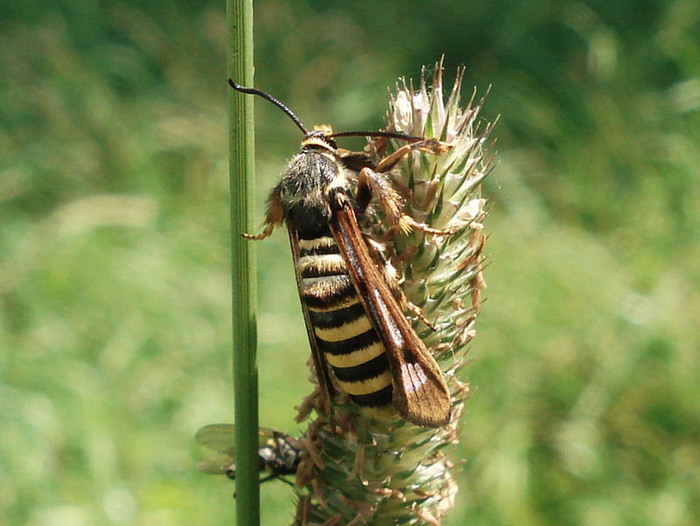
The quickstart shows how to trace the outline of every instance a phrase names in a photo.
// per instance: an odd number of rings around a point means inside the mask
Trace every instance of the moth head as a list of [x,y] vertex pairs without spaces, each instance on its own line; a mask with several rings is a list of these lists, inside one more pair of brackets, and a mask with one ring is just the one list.
[[333,131],[331,126],[326,124],[315,125],[312,131],[306,134],[304,141],[302,143],[302,148],[307,147],[326,149],[332,152],[337,151],[337,146],[335,141],[333,138]]
[[327,124],[320,124],[318,125],[314,125],[312,132],[308,135],[320,133],[324,136],[325,136],[329,137],[333,135],[333,130],[331,126]]

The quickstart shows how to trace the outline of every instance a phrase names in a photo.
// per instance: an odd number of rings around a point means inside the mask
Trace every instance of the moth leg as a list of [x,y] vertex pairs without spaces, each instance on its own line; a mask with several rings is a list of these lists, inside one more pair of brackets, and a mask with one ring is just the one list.
[[390,181],[379,172],[366,167],[359,171],[356,194],[356,201],[358,209],[358,215],[362,215],[366,209],[373,196],[378,197],[384,216],[384,220],[390,225],[390,229],[384,236],[385,240],[389,240],[396,231],[406,235],[415,230],[434,235],[451,235],[453,231],[436,229],[417,221],[408,214],[403,213],[403,205],[401,197],[393,187]]
[[440,141],[436,139],[427,139],[422,141],[406,144],[395,151],[380,161],[375,170],[381,173],[389,171],[405,156],[412,151],[420,151],[437,155],[444,153],[452,148],[452,144]]
[[340,148],[336,151],[342,162],[343,166],[354,172],[359,172],[362,168],[373,165],[371,154],[366,151],[360,152],[351,151]]
[[426,318],[423,314],[423,310],[418,306],[414,304],[404,296],[406,303],[406,308],[422,321],[423,323],[433,331],[437,330],[436,326]]
[[392,294],[404,311],[409,311],[422,321],[424,324],[434,331],[436,329],[435,325],[424,316],[421,308],[410,301],[405,294],[401,286],[404,281],[403,276],[399,276],[395,266],[385,258],[382,249],[382,245],[369,237],[364,237],[373,259],[377,265],[381,270],[385,282],[388,286]]
[[245,233],[242,234],[243,237],[250,240],[263,240],[271,235],[276,225],[282,223],[284,218],[282,203],[279,195],[280,191],[278,187],[275,187],[270,194],[268,198],[266,216],[264,229],[262,233],[256,235]]
[[242,233],[242,237],[246,239],[253,240],[257,241],[262,240],[270,236],[274,229],[275,224],[266,222],[265,227],[262,233],[255,235],[247,233]]
[[367,481],[364,475],[364,466],[366,458],[366,453],[365,446],[363,444],[358,446],[353,463],[353,467],[347,478],[348,481],[355,477],[360,481],[362,485],[367,485]]
[[[434,139],[427,139],[422,141],[406,144],[384,158],[373,168],[365,165],[359,172],[356,192],[357,214],[362,215],[371,201],[372,196],[377,196],[381,203],[386,219],[393,229],[406,234],[413,230],[419,230],[427,233],[438,234],[446,234],[446,232],[431,228],[424,224],[418,222],[402,212],[403,205],[399,194],[393,187],[390,181],[380,175],[389,171],[405,156],[412,151],[420,151],[437,155],[444,153],[450,149],[453,145]],[[379,143],[379,147],[386,147],[386,141]]]
[[311,509],[310,505],[311,495],[301,496],[298,503],[294,521],[293,526],[308,526],[310,522],[310,513]]
[[[455,233],[453,229],[442,230],[430,227],[424,223],[417,222],[417,221],[408,215],[404,214],[400,220],[409,228],[408,232],[415,230],[430,234],[437,235],[449,236]],[[403,231],[400,227],[399,230]]]
[[402,309],[402,310],[410,312],[423,322],[429,328],[434,331],[436,330],[436,326],[425,317],[421,308],[409,300],[401,287],[404,280],[398,276],[394,266],[387,262],[384,266],[383,272],[386,283]]
[[356,202],[359,208],[358,213],[361,215],[370,203],[372,197],[377,197],[380,203],[387,222],[392,225],[398,224],[403,214],[402,212],[403,204],[400,196],[392,186],[390,181],[379,173],[366,166],[359,172],[358,176],[356,194]]
[[[369,143],[364,149],[367,153],[375,158],[379,158],[384,157],[388,146],[388,142],[386,137],[377,137],[372,139]],[[388,127],[386,131],[390,131]]]

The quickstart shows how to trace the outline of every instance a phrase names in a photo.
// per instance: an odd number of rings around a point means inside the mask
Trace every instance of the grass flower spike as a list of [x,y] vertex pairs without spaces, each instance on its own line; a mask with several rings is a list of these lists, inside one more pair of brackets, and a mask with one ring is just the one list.
[[[458,371],[465,365],[468,344],[475,335],[475,323],[481,304],[485,209],[486,201],[480,196],[480,183],[493,165],[487,142],[492,125],[481,126],[478,117],[484,98],[475,102],[474,94],[464,108],[459,105],[464,70],[459,68],[455,82],[446,102],[443,97],[442,63],[438,63],[430,86],[422,73],[419,89],[401,79],[391,97],[386,130],[440,141],[451,146],[440,154],[430,153],[417,149],[405,156],[387,176],[393,188],[402,198],[405,213],[423,227],[400,233],[385,224],[380,212],[375,210],[363,227],[376,246],[392,271],[396,273],[410,308],[407,317],[440,366],[449,386],[452,402],[452,417],[449,425],[435,429],[417,426],[401,419],[372,419],[340,395],[336,399],[331,416],[317,389],[300,407],[300,421],[314,414],[303,440],[306,454],[297,472],[299,499],[295,524],[438,524],[454,504],[458,488],[452,471],[456,462],[450,459],[444,448],[457,441],[457,429],[469,386],[458,379]],[[378,160],[406,144],[394,139],[373,140],[367,150],[376,155]]]

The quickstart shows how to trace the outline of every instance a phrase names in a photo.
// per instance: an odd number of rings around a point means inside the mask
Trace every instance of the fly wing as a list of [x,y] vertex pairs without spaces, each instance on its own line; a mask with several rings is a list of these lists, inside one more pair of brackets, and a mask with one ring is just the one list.
[[222,453],[218,453],[196,464],[196,468],[200,471],[206,473],[220,475],[225,474],[229,476],[230,473],[235,473],[235,464],[234,459],[230,456]]
[[199,429],[195,435],[195,439],[199,444],[208,449],[216,452],[226,454],[233,458],[235,457],[235,426],[232,424],[210,424]]
[[328,197],[332,213],[330,228],[341,253],[345,259],[351,278],[366,311],[386,348],[392,373],[394,405],[402,417],[415,424],[428,427],[442,427],[450,421],[451,398],[445,379],[437,363],[413,329],[385,281],[383,276],[371,256],[347,196],[341,192],[336,192]]
[[235,473],[235,426],[232,424],[212,424],[203,427],[197,431],[195,438],[198,443],[209,450],[217,452],[216,454],[196,464],[198,470],[206,473],[215,474],[222,474]]
[[[195,435],[195,440],[204,447],[212,451],[229,455],[235,458],[236,453],[235,448],[235,424],[230,424],[219,423],[207,425],[199,429]],[[258,431],[260,448],[267,446],[270,440],[274,438],[276,432],[271,429],[264,427],[260,427]]]

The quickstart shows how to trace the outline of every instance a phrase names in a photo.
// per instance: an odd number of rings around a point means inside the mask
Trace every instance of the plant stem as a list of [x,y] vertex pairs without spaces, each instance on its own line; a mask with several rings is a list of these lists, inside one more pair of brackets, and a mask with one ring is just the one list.
[[[256,294],[255,253],[253,244],[243,239],[241,234],[249,230],[252,223],[251,215],[254,192],[254,126],[253,99],[229,90],[229,164],[231,215],[232,283],[233,364],[236,432],[236,471],[237,483],[236,516],[238,526],[258,526],[260,521],[258,449],[258,381],[256,347],[257,343],[255,302]],[[252,0],[227,0],[227,29],[228,75],[243,85],[253,85],[253,13]]]

